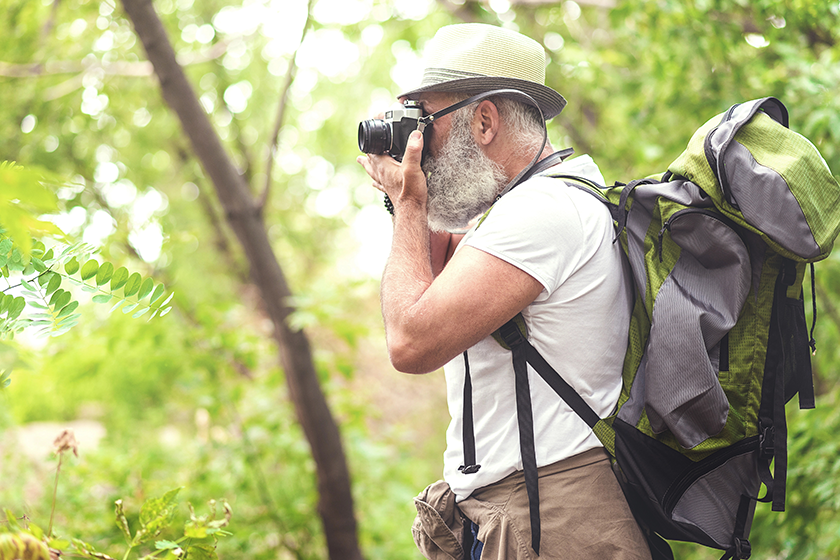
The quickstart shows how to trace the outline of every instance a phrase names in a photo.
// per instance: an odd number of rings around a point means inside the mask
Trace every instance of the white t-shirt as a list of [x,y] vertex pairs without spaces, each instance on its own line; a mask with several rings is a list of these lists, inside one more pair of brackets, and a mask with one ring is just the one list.
[[[621,372],[626,346],[632,294],[619,243],[613,243],[614,225],[605,205],[590,194],[564,184],[559,179],[537,175],[513,189],[496,203],[480,226],[471,230],[461,242],[497,257],[525,271],[543,285],[543,291],[522,313],[529,330],[529,341],[602,418],[612,412],[621,390]],[[451,419],[447,432],[447,448],[444,454],[444,478],[461,501],[477,489],[493,483],[522,468],[515,402],[514,375],[510,353],[489,336],[468,350],[472,387],[476,457],[481,470],[471,475],[457,471],[464,462],[462,429],[465,358],[460,355],[444,366]],[[589,428],[529,366],[529,374],[538,468],[602,445]],[[548,169],[545,174],[564,172],[582,175],[603,184],[603,179],[591,158],[582,156]]]

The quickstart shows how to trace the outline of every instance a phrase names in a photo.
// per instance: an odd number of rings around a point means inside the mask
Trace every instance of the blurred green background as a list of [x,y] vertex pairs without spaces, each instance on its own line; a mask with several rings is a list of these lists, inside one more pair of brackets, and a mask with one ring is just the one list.
[[[153,3],[194,89],[228,151],[255,195],[271,184],[264,216],[273,248],[295,295],[293,325],[307,330],[323,391],[340,425],[352,479],[362,555],[370,559],[418,559],[410,533],[413,496],[440,476],[447,413],[442,373],[406,377],[388,364],[378,307],[378,278],[388,251],[390,223],[380,196],[357,163],[356,125],[393,103],[395,95],[419,82],[421,48],[439,26],[462,21],[493,23],[518,30],[543,43],[550,58],[546,81],[569,100],[568,108],[548,125],[552,144],[593,155],[610,183],[663,172],[702,123],[737,102],[773,94],[786,102],[792,127],[813,141],[836,174],[840,171],[840,8],[838,0],[592,0],[580,2],[428,0],[159,0]],[[0,159],[53,171],[66,183],[57,191],[64,212],[55,220],[65,231],[99,248],[103,258],[161,280],[175,292],[175,310],[162,320],[133,320],[102,306],[87,306],[80,326],[49,341],[24,336],[0,342],[0,369],[12,370],[12,383],[0,393],[0,505],[45,527],[49,518],[56,463],[50,444],[63,426],[76,427],[81,454],[63,462],[54,524],[58,533],[77,536],[120,558],[125,546],[113,519],[113,501],[121,497],[134,516],[143,500],[182,485],[181,497],[197,506],[223,497],[233,506],[232,536],[219,541],[218,556],[233,559],[326,559],[313,460],[290,403],[272,330],[223,210],[180,125],[162,99],[159,84],[121,4],[112,0],[4,0],[0,6]],[[813,359],[819,406],[811,412],[788,408],[790,460],[787,511],[778,515],[760,503],[751,535],[755,560],[840,558],[840,302],[840,253],[817,265],[818,352]],[[677,544],[677,559],[717,558],[717,552]],[[275,151],[271,153],[274,122],[285,91],[285,112]]]

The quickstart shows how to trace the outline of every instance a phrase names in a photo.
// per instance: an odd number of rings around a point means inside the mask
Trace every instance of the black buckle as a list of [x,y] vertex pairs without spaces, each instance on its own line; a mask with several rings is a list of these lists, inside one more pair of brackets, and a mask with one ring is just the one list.
[[463,465],[458,467],[458,470],[464,474],[473,474],[479,471],[481,465],[479,465],[473,464],[475,465],[471,465],[465,466]]
[[749,559],[751,555],[751,545],[749,541],[745,539],[740,538],[736,538],[734,542],[734,559],[744,560]]
[[499,333],[506,344],[511,349],[526,341],[515,322],[512,320],[499,327]]
[[772,425],[768,427],[761,428],[761,434],[759,440],[760,454],[761,458],[767,460],[771,459],[775,456],[774,435],[774,429]]

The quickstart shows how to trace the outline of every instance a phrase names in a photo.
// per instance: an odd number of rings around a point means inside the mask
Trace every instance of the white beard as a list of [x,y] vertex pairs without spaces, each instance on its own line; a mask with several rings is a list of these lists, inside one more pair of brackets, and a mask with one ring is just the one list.
[[507,178],[499,165],[486,156],[477,143],[472,135],[470,124],[472,113],[467,110],[453,114],[453,120],[448,139],[436,159],[427,154],[423,167],[427,180],[428,200],[427,204],[429,229],[435,232],[462,229],[466,227],[472,219],[484,213],[493,203],[495,198],[507,182]]

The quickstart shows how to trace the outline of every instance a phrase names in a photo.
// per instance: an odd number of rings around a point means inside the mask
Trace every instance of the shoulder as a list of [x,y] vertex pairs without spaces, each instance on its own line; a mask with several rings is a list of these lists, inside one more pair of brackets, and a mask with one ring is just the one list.
[[594,222],[610,220],[609,213],[605,205],[594,196],[575,187],[568,185],[560,179],[546,176],[537,176],[521,184],[502,197],[487,213],[481,228],[490,229],[494,227],[516,226],[517,230],[549,229],[559,233],[572,234],[574,229],[583,230],[589,229]]

